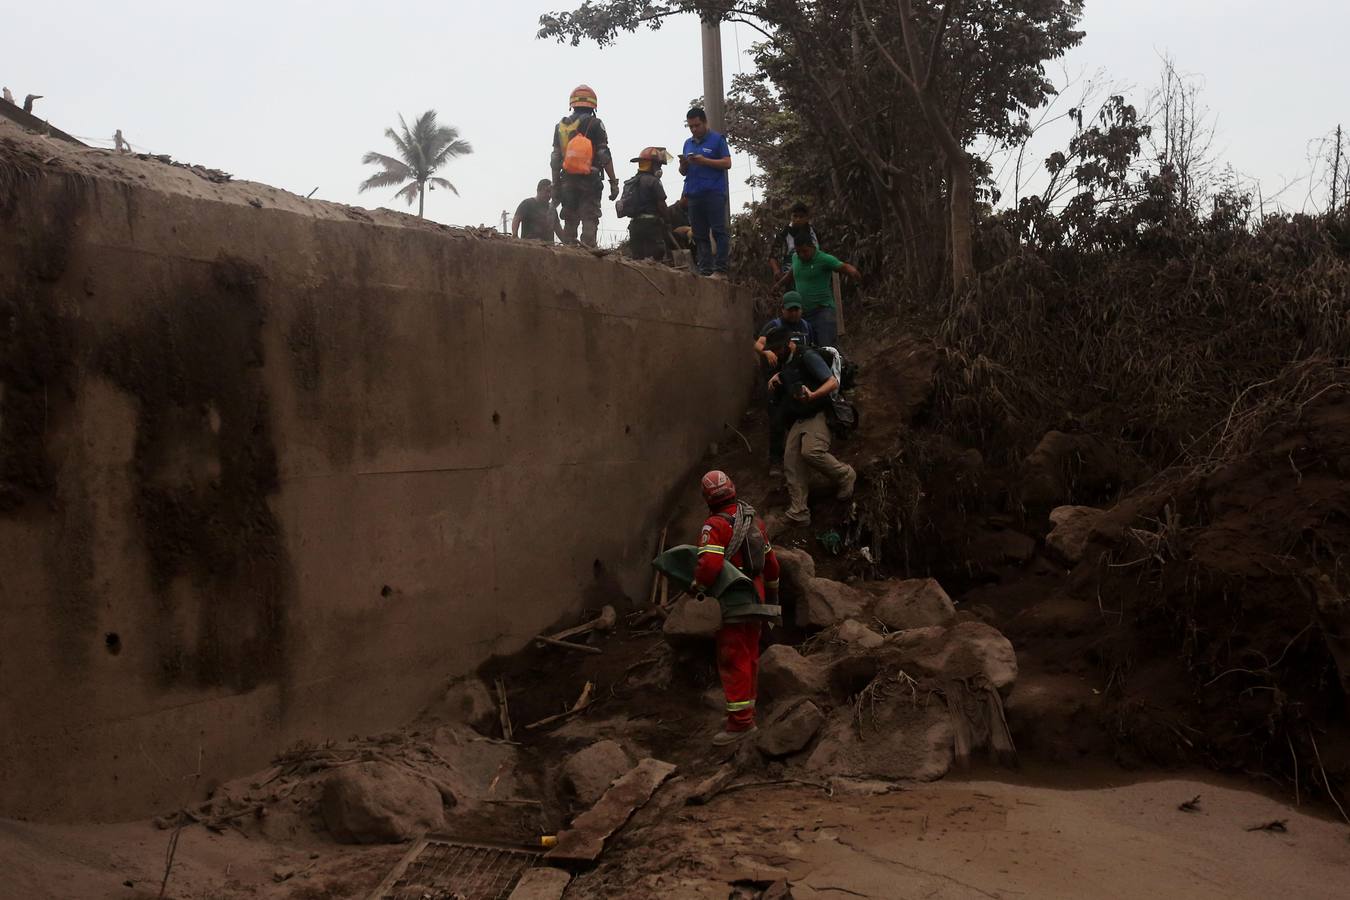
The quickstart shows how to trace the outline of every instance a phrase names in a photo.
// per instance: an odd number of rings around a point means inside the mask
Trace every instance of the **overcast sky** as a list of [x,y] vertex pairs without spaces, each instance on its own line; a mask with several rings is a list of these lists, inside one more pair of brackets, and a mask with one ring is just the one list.
[[[363,207],[392,206],[394,189],[358,194],[363,151],[391,149],[382,129],[431,107],[473,144],[474,155],[455,161],[444,173],[459,189],[458,197],[442,190],[428,195],[427,216],[450,224],[495,224],[547,174],[549,141],[574,84],[585,81],[595,87],[622,176],[632,168],[627,160],[648,144],[679,147],[687,135],[682,118],[689,100],[702,92],[697,21],[673,19],[662,30],[623,37],[614,49],[563,46],[534,39],[539,13],[569,6],[558,0],[391,0],[381,5],[344,0],[239,0],[212,4],[164,0],[45,0],[5,12],[0,79],[20,100],[28,92],[44,94],[35,111],[75,135],[108,140],[118,127],[135,147],[230,171],[240,177]],[[1240,171],[1263,182],[1268,193],[1308,171],[1308,142],[1350,119],[1350,89],[1344,45],[1350,30],[1350,4],[1342,0],[1089,0],[1083,25],[1088,37],[1064,63],[1071,72],[1105,69],[1119,83],[1136,85],[1139,105],[1158,74],[1160,52],[1171,53],[1181,70],[1204,76],[1205,100],[1218,118],[1218,149]],[[724,27],[725,77],[747,66],[735,49],[748,50],[753,31]],[[737,207],[751,196],[743,181],[751,162],[741,155],[734,170],[733,202]],[[620,226],[607,203],[602,227],[612,239]]]

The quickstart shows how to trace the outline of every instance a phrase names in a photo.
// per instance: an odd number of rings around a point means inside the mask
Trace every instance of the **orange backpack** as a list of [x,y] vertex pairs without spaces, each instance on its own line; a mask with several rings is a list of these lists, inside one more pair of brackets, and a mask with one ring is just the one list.
[[560,126],[560,131],[565,139],[568,131],[573,132],[570,138],[565,140],[563,170],[569,174],[580,175],[592,175],[594,156],[594,144],[585,134],[581,126],[583,122],[590,121],[589,116],[571,126],[564,124]]

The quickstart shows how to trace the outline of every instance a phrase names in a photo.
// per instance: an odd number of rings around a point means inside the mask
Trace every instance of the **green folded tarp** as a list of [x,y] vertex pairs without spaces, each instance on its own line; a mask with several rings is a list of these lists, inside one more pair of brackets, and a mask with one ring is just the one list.
[[[724,562],[721,572],[715,584],[706,593],[717,598],[721,607],[723,622],[737,621],[748,618],[764,618],[778,620],[781,615],[781,606],[761,603],[752,580],[729,562]],[[698,549],[691,545],[678,545],[664,552],[652,561],[653,567],[668,576],[677,587],[686,587],[692,583],[697,563]]]

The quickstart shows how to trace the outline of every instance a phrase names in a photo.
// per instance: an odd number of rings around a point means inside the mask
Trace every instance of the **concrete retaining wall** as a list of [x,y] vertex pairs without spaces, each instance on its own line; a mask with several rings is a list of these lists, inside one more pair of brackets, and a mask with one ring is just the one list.
[[451,677],[524,645],[529,636],[586,604],[645,594],[647,563],[666,500],[746,402],[750,299],[721,283],[508,240],[479,238],[395,216],[309,202],[247,182],[218,186],[187,170],[77,148],[50,149],[4,125],[0,138],[0,815],[50,820],[135,818],[182,803],[184,776],[201,766],[203,784],[261,766],[291,742],[374,732],[408,721]]

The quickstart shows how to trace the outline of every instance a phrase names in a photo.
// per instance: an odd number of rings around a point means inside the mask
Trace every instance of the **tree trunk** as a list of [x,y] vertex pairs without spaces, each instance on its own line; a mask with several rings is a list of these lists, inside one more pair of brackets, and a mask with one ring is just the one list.
[[419,208],[418,217],[423,218],[424,209],[425,187],[425,183],[419,183],[419,192],[418,196],[419,200]]
[[974,190],[970,162],[966,153],[962,152],[958,158],[948,160],[949,178],[949,204],[952,263],[953,294],[958,296],[966,290],[974,273],[973,246],[973,218]]

